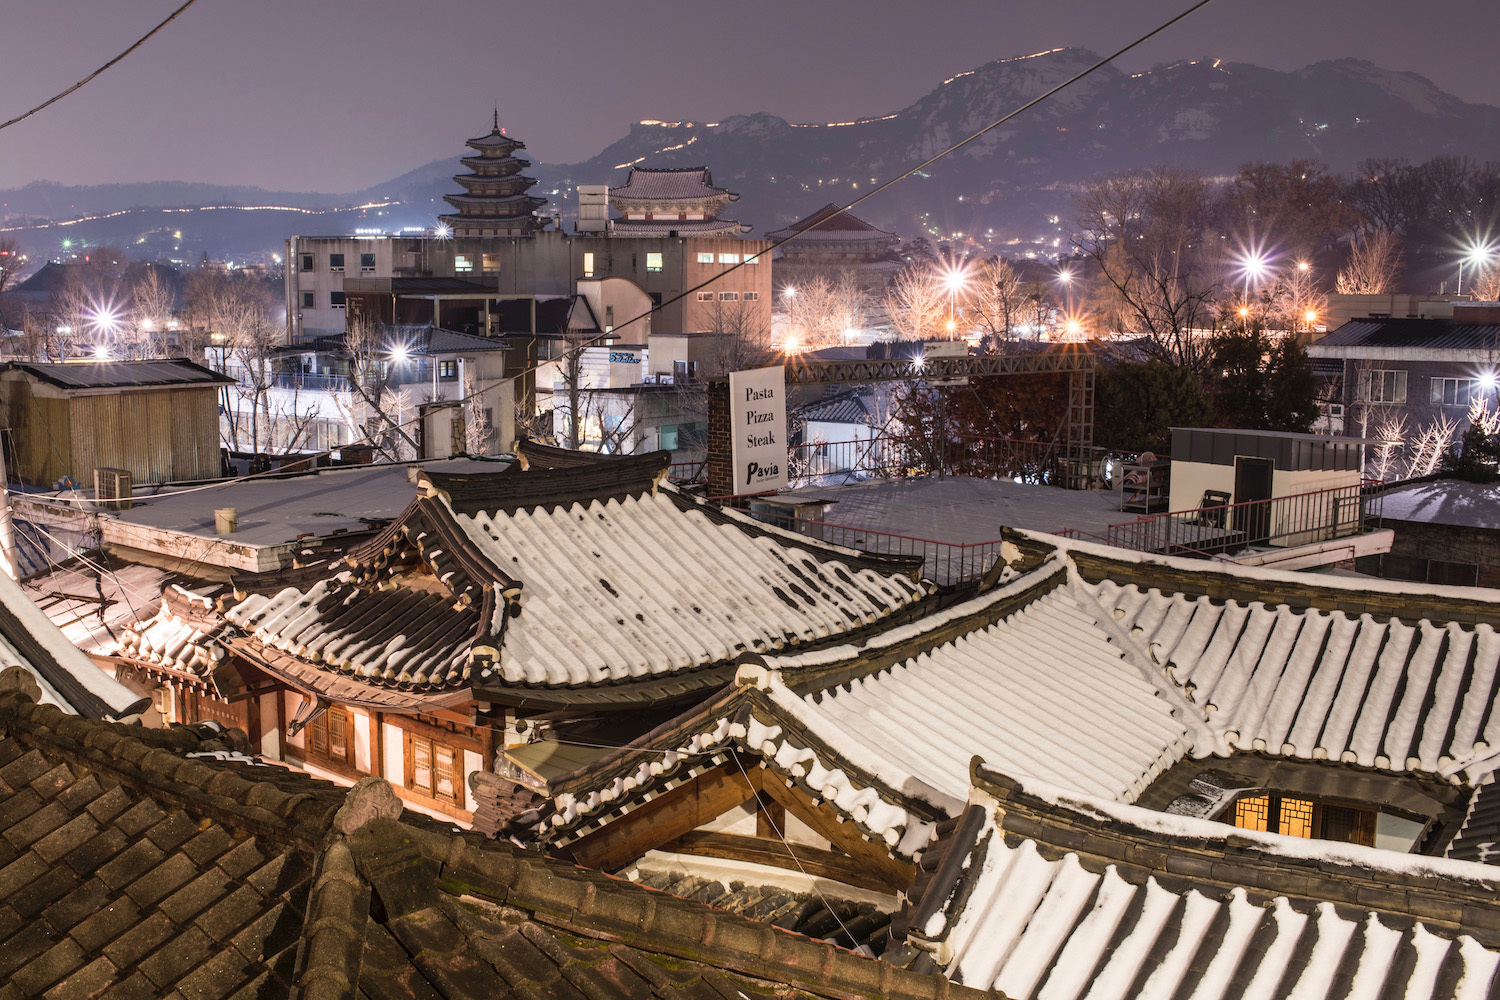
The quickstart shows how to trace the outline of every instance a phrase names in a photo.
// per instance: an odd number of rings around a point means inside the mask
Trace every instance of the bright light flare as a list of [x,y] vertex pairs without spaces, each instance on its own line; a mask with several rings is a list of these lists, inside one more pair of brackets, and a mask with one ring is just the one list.
[[398,345],[391,348],[390,352],[390,357],[393,362],[397,364],[405,363],[409,357],[409,349],[404,345]]
[[1318,317],[1316,310],[1308,309],[1305,314],[1305,320],[1308,324],[1312,324],[1316,322]]
[[1496,388],[1497,382],[1500,382],[1500,377],[1493,368],[1480,373],[1477,379],[1481,388],[1486,392],[1491,392]]
[[439,239],[448,239],[452,237],[452,227],[444,223],[440,223],[433,229],[433,235]]
[[783,288],[782,293],[782,297],[789,300],[796,297],[797,291],[795,287],[788,285]]
[[799,344],[796,336],[790,336],[786,338],[784,345],[784,354],[791,355],[797,353],[799,349]]
[[956,330],[956,322],[950,318],[945,324],[946,331],[951,334]]
[[88,315],[89,326],[97,333],[113,334],[118,330],[121,324],[121,316],[118,310],[112,305],[103,305],[95,307]]
[[951,294],[957,293],[967,286],[969,279],[969,274],[964,266],[946,268],[941,278],[944,288]]
[[110,356],[109,351],[107,346],[101,344],[95,346],[92,353],[95,360],[109,360]]
[[1299,260],[1296,264],[1297,270],[1303,272],[1310,270],[1310,263],[1304,260]]
[[1247,318],[1251,312],[1247,306],[1241,306],[1238,310],[1239,317],[1243,318]]
[[1075,338],[1081,336],[1083,328],[1081,323],[1075,319],[1069,319],[1065,325],[1065,329],[1067,336]]

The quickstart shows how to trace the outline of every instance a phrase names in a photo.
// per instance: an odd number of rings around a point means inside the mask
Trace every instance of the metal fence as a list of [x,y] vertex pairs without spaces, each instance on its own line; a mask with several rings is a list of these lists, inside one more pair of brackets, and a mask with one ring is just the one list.
[[1196,509],[1143,516],[1133,521],[1109,526],[1104,541],[1113,546],[1160,554],[1214,555],[1255,546],[1289,547],[1362,534],[1372,522],[1378,524],[1381,512],[1381,498],[1371,482],[1264,500],[1205,506]]
[[[790,477],[794,486],[824,481],[829,477],[860,478],[897,478],[926,475],[1011,479],[1036,484],[1060,484],[1066,471],[1059,442],[970,435],[953,435],[940,447],[928,439],[912,436],[881,435],[870,438],[836,442],[820,441],[807,442],[789,447]],[[1097,477],[1102,479],[1103,451],[1099,452]]]
[[1001,544],[1001,539],[971,543],[950,543],[864,528],[835,524],[823,521],[761,515],[762,519],[823,542],[883,555],[921,556],[923,560],[922,576],[944,587],[954,586],[979,579],[993,564]]

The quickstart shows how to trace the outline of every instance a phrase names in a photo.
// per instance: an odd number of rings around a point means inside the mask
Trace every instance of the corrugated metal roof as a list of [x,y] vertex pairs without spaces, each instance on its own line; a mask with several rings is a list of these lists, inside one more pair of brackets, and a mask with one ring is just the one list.
[[54,363],[11,362],[7,367],[64,389],[129,388],[193,384],[206,385],[231,384],[233,379],[183,358],[176,359],[129,361],[89,361]]
[[1490,350],[1500,348],[1500,325],[1458,323],[1444,319],[1394,319],[1353,320],[1326,335],[1311,347],[1363,347],[1474,350]]

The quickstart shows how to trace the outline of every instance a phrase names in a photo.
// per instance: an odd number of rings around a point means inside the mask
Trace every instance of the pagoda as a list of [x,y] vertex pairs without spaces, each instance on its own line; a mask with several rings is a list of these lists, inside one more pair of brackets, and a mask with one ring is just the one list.
[[610,224],[610,235],[620,237],[673,236],[740,236],[751,228],[736,221],[719,219],[718,214],[728,203],[738,200],[738,195],[722,188],[715,187],[708,167],[657,169],[632,167],[625,185],[609,188],[609,204],[621,217]]
[[537,217],[535,211],[547,201],[526,193],[537,181],[520,173],[531,163],[514,155],[516,150],[526,148],[524,143],[507,136],[499,124],[496,109],[492,131],[487,135],[468,140],[466,145],[476,152],[461,159],[461,163],[472,172],[453,177],[463,189],[463,193],[443,196],[457,213],[439,216],[440,222],[449,227],[454,237],[497,236],[527,236],[544,227],[547,220]]

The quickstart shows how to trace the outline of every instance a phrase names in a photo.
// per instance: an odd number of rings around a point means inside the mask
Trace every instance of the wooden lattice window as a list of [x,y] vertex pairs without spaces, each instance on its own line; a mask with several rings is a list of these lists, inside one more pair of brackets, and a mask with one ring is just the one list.
[[1305,838],[1327,840],[1375,846],[1376,812],[1355,807],[1322,803],[1308,799],[1271,793],[1264,795],[1242,797],[1235,802],[1231,821],[1235,827]]
[[309,757],[349,766],[354,766],[354,728],[349,712],[342,707],[334,706],[315,718],[306,728],[305,748]]
[[406,731],[405,736],[405,786],[435,799],[459,806],[463,806],[463,752],[458,748]]

